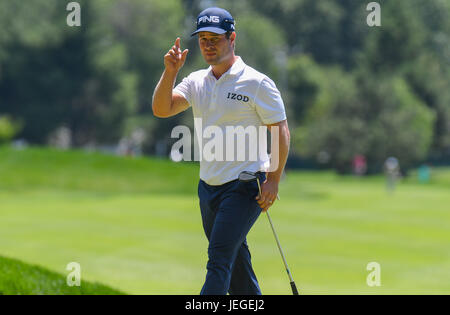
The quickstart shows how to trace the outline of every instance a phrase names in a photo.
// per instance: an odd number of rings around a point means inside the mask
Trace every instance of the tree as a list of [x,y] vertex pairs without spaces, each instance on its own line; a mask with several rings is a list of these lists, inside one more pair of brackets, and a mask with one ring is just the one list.
[[[1,111],[10,113],[14,117],[21,119],[25,125],[19,136],[35,143],[45,143],[49,134],[61,125],[67,125],[72,131],[76,146],[92,141],[107,142],[118,138],[121,133],[123,120],[133,109],[135,101],[135,79],[132,74],[126,71],[127,61],[120,43],[108,42],[108,33],[98,31],[101,27],[97,22],[97,18],[102,12],[102,8],[97,7],[89,1],[80,1],[82,9],[82,26],[70,28],[66,23],[66,3],[59,1],[33,1],[26,5],[19,5],[3,0],[0,4],[2,8],[1,12],[16,12],[13,18],[6,16],[0,22],[2,50],[0,85],[0,97]],[[34,17],[42,18],[43,23],[38,23]]]
[[435,112],[436,118],[434,129],[433,141],[430,154],[434,158],[444,158],[450,147],[450,92],[449,88],[450,84],[450,76],[438,61],[437,59],[428,54],[420,57],[418,61],[408,69],[406,76],[409,83],[416,94],[429,108]]
[[267,17],[285,33],[290,54],[295,55],[301,53],[311,55],[315,61],[321,64],[340,64],[347,69],[355,67],[355,56],[363,47],[365,37],[369,29],[365,23],[366,19],[365,3],[351,0],[343,0],[339,1],[331,0],[320,1],[310,0],[273,1],[263,0],[250,0],[252,8]]
[[312,106],[318,102],[318,97],[323,87],[323,84],[326,80],[326,76],[325,72],[310,56],[304,55],[298,55],[289,57],[288,66],[288,90],[289,92],[286,106],[290,120],[296,125],[298,125],[304,122],[306,113]]
[[434,113],[414,95],[405,81],[401,78],[385,78],[379,81],[371,78],[347,75],[338,69],[331,69],[327,71],[328,81],[322,87],[314,105],[309,109],[302,126],[297,128],[293,134],[296,138],[295,149],[309,157],[316,157],[322,152],[326,152],[330,157],[330,165],[343,173],[350,172],[352,159],[356,155],[366,155],[370,172],[380,171],[384,160],[390,156],[396,156],[406,169],[425,158],[431,144],[433,131]]
[[358,67],[367,68],[373,76],[382,73],[390,73],[395,75],[403,71],[408,66],[416,61],[419,56],[423,53],[426,34],[422,23],[415,7],[404,1],[381,1],[382,15],[382,27],[372,27],[364,42],[365,46],[358,55]]
[[14,137],[16,133],[20,130],[21,126],[22,125],[18,122],[14,121],[8,116],[4,115],[0,115],[0,144],[6,143]]

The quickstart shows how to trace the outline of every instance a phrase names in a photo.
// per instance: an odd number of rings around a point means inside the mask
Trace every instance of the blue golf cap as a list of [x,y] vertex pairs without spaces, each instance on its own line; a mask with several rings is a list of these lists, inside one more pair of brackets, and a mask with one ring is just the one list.
[[233,18],[229,12],[223,9],[216,7],[204,9],[198,16],[196,22],[197,26],[197,30],[190,35],[193,36],[200,32],[210,32],[218,34],[223,34],[229,31],[235,31],[235,23]]

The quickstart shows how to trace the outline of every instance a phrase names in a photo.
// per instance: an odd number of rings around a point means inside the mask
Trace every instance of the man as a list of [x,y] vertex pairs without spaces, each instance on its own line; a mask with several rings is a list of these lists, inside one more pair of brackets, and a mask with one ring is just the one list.
[[[278,128],[278,168],[266,175],[268,156],[252,161],[200,160],[200,179],[198,189],[204,231],[209,241],[207,271],[206,279],[200,294],[211,294],[260,295],[261,291],[252,267],[250,254],[245,237],[262,211],[267,211],[276,200],[279,182],[287,159],[290,139],[284,105],[279,92],[272,80],[245,64],[241,58],[234,53],[236,35],[233,17],[226,10],[218,8],[208,8],[200,13],[197,19],[197,29],[191,36],[198,34],[198,43],[204,60],[211,66],[207,69],[193,72],[173,89],[178,71],[183,66],[189,50],[180,51],[180,38],[176,39],[175,44],[164,57],[165,70],[154,92],[152,108],[155,116],[163,118],[173,116],[192,106],[194,118],[201,118],[204,126],[217,126],[223,130],[228,126],[267,126],[272,133],[272,128]],[[257,172],[261,182],[261,196],[256,183],[242,183],[237,180],[239,173],[244,170]],[[196,130],[197,134],[203,135],[201,130]]]

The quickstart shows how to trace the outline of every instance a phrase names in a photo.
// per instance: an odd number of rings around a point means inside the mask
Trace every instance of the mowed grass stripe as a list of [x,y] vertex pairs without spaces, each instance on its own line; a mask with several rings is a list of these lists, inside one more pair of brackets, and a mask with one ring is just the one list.
[[[78,261],[83,265],[83,279],[105,283],[128,293],[167,294],[198,294],[205,277],[207,257],[207,242],[202,229],[197,197],[198,167],[151,159],[142,159],[136,164],[137,159],[108,157],[98,154],[89,154],[92,161],[84,163],[84,152],[64,152],[36,148],[31,150],[19,151],[20,159],[13,159],[16,152],[10,149],[0,150],[0,166],[5,155],[9,157],[9,167],[0,186],[0,254],[18,258],[64,273],[67,262]],[[364,178],[342,177],[329,172],[290,172],[280,186],[281,199],[270,211],[293,275],[302,292],[307,294],[342,293],[370,294],[391,293],[450,293],[450,263],[448,246],[450,239],[449,212],[450,196],[447,189],[448,169],[442,169],[430,185],[420,185],[412,178],[403,179],[394,195],[386,194],[383,178],[379,176]],[[248,237],[255,269],[264,294],[290,294],[289,282],[266,217],[262,215]],[[382,287],[370,288],[366,285],[367,264],[373,260],[381,264]],[[13,178],[14,167],[22,168],[21,176],[26,177],[28,167],[34,180]],[[79,173],[78,167],[88,173],[90,177],[79,177],[74,184],[66,176]],[[46,172],[48,160],[61,160],[64,167],[54,167],[51,172]],[[39,151],[40,158],[33,167],[34,151]],[[179,166],[175,176],[167,175]],[[13,189],[8,188],[8,181],[12,183]]]

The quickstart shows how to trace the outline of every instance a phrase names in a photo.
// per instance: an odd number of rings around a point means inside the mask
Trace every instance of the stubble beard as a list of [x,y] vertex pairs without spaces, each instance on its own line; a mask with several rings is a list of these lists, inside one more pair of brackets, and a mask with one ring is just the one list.
[[220,63],[220,57],[216,55],[217,56],[211,57],[205,56],[205,61],[210,65],[216,65]]
[[206,56],[206,52],[204,56],[203,56],[207,64],[208,63],[210,65],[217,65],[221,63],[225,60],[226,60],[229,55],[231,55],[231,48],[224,52],[223,51],[220,55],[216,50],[216,55],[211,57]]

